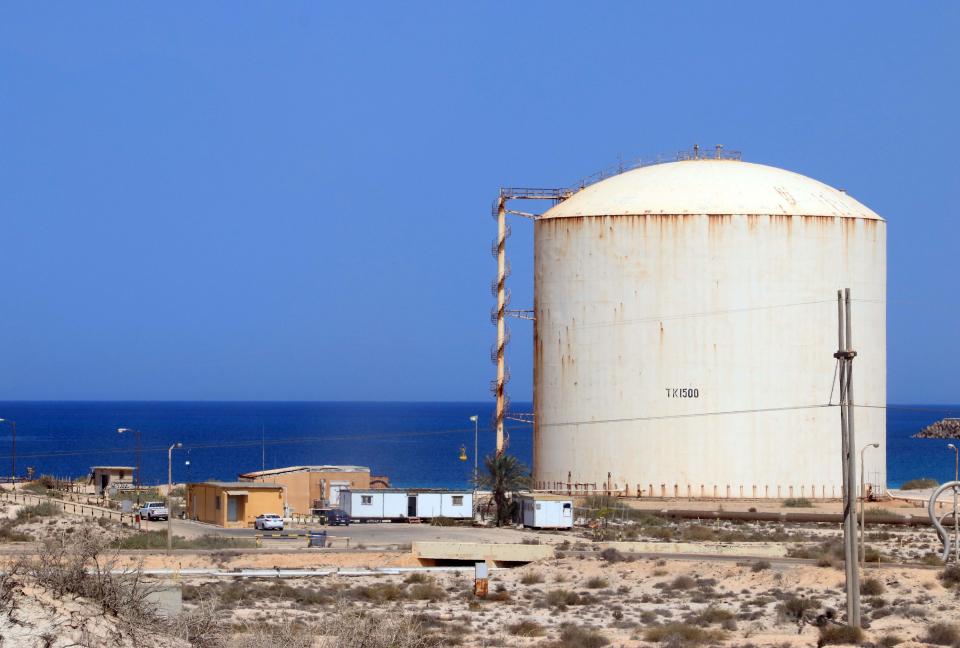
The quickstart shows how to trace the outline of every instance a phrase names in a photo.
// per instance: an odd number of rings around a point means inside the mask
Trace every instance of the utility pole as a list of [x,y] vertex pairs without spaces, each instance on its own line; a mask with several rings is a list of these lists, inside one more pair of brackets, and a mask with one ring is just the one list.
[[172,506],[172,450],[182,448],[182,443],[178,442],[169,447],[168,452],[168,479],[167,502],[167,552],[169,553],[172,549],[172,519],[173,515]]
[[501,193],[497,203],[497,272],[496,287],[497,309],[496,386],[496,453],[498,457],[504,450],[504,423],[506,404],[506,373],[505,350],[507,341],[506,334],[506,309],[507,303],[505,286],[507,277],[506,264],[506,251],[505,247],[507,235],[506,212],[506,200]]
[[859,574],[857,542],[856,497],[856,475],[854,414],[852,376],[852,365],[856,352],[852,350],[852,320],[850,308],[850,290],[846,289],[838,292],[838,334],[839,342],[838,351],[834,355],[839,363],[843,482],[844,494],[843,516],[845,581],[848,625],[859,627],[861,624],[860,611]]

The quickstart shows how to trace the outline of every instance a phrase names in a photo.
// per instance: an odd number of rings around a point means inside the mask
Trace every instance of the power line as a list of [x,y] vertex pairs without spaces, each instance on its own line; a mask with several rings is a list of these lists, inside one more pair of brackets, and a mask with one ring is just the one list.
[[[433,431],[407,432],[360,435],[348,435],[293,437],[266,440],[256,439],[230,442],[212,443],[184,444],[183,450],[255,447],[266,445],[291,445],[321,442],[363,440],[385,440],[473,433],[473,428],[463,428]],[[18,457],[31,458],[49,458],[79,456],[98,454],[119,454],[131,452],[130,448],[111,447],[113,448],[97,448],[85,450],[62,451],[42,453],[18,453]],[[168,451],[168,446],[143,446],[142,451],[146,453],[159,453]],[[531,425],[512,425],[511,429],[523,429]],[[484,430],[493,432],[489,427]],[[0,455],[1,459],[9,456]]]

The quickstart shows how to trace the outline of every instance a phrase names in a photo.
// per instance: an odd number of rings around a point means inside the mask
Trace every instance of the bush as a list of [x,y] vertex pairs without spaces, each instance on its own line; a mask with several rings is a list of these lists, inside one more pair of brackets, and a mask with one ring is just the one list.
[[455,520],[451,518],[444,516],[439,516],[431,518],[430,525],[432,526],[445,527],[454,526],[457,524]]
[[437,648],[450,643],[437,636],[428,634],[423,624],[419,619],[395,612],[388,614],[367,611],[344,606],[329,615],[325,615],[317,632],[301,633],[312,641],[315,635],[325,635],[337,638],[335,645],[339,648]]
[[[172,543],[174,549],[213,549],[252,548],[256,546],[255,540],[248,538],[236,538],[207,534],[196,538],[188,539],[181,536],[173,536]],[[110,546],[117,549],[161,549],[166,547],[166,531],[142,531],[133,535],[115,540]]]
[[440,587],[433,583],[425,583],[423,584],[417,584],[411,587],[409,593],[410,598],[417,600],[427,600],[434,602],[445,599],[446,595],[445,591]]
[[939,484],[938,480],[931,478],[919,478],[915,479],[909,480],[901,485],[901,490],[913,490],[928,489],[937,487]]
[[528,572],[523,574],[520,581],[522,585],[530,585],[542,583],[545,581],[543,575],[537,572]]
[[404,599],[406,596],[405,590],[397,585],[392,583],[381,583],[373,585],[364,586],[357,589],[356,593],[360,598],[376,602],[393,601]]
[[609,582],[605,579],[601,577],[594,577],[586,580],[585,586],[589,589],[601,589],[605,588],[609,586]]
[[884,648],[892,648],[897,645],[904,642],[904,639],[896,635],[891,634],[889,635],[885,635],[878,640],[879,645]]
[[761,561],[754,562],[751,567],[751,572],[758,572],[772,568],[771,567],[771,563],[766,560],[759,560]]
[[22,507],[17,513],[15,524],[21,524],[31,522],[37,518],[44,517],[57,516],[61,514],[62,510],[51,502],[42,502],[35,505]]
[[543,626],[535,621],[524,619],[517,623],[507,626],[508,631],[511,635],[525,637],[537,637],[545,635],[546,631]]
[[709,642],[721,641],[726,637],[725,633],[719,630],[707,629],[692,624],[675,622],[649,628],[644,633],[644,639],[653,642],[668,643],[672,645],[697,645]]
[[860,594],[868,596],[878,596],[885,593],[886,589],[882,582],[875,578],[868,578],[860,583]]
[[581,597],[574,592],[562,589],[548,591],[545,597],[546,604],[550,607],[562,607],[582,604]]
[[805,498],[789,498],[783,501],[783,507],[794,508],[812,508],[813,504],[809,500]]
[[628,558],[618,550],[614,548],[607,548],[601,552],[601,558],[606,561],[612,563],[628,561]]
[[790,619],[799,620],[807,610],[815,609],[819,607],[819,600],[802,597],[791,596],[776,607],[779,612]]
[[696,582],[692,577],[684,575],[679,575],[668,585],[668,589],[677,590],[689,590],[696,586]]
[[32,541],[32,537],[24,533],[18,531],[14,529],[13,525],[9,523],[6,523],[0,526],[0,543],[13,542],[27,542]]
[[723,623],[734,618],[734,614],[728,610],[710,605],[710,606],[702,611],[695,617],[691,621],[703,626],[718,623]]
[[572,625],[565,625],[562,628],[559,640],[551,645],[556,648],[598,648],[608,645],[610,642],[603,634],[593,629]]
[[954,565],[950,565],[938,574],[938,578],[946,588],[951,588],[960,585],[960,566]]
[[859,627],[843,625],[834,625],[820,627],[820,638],[817,646],[856,644],[864,640],[864,633]]
[[955,624],[945,623],[934,623],[928,628],[927,633],[923,640],[927,643],[944,646],[952,646],[960,642],[960,630]]

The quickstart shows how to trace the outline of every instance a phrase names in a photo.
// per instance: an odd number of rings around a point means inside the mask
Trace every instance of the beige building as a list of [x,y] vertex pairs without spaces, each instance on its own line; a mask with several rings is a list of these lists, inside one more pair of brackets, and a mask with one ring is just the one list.
[[287,509],[284,513],[310,514],[313,509],[335,508],[339,506],[339,493],[342,488],[354,490],[390,486],[386,477],[372,476],[369,467],[320,465],[322,466],[296,466],[251,472],[238,475],[241,482],[269,482],[282,485],[286,491],[286,501]]
[[237,528],[253,527],[256,516],[267,513],[284,515],[284,486],[274,483],[234,482],[206,482],[187,484],[187,515],[191,519],[224,527]]
[[119,490],[128,490],[134,488],[134,467],[126,466],[91,466],[90,483],[94,485],[97,495],[105,496],[109,496]]

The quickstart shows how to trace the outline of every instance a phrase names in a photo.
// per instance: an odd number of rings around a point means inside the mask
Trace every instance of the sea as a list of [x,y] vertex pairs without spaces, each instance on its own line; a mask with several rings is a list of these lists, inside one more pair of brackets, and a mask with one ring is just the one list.
[[[172,450],[173,481],[236,480],[239,473],[293,465],[368,465],[374,474],[388,476],[395,487],[468,488],[474,468],[474,438],[476,434],[480,467],[494,448],[493,402],[0,402],[0,418],[16,422],[16,467],[21,476],[29,466],[36,473],[64,477],[86,476],[94,465],[136,465],[136,435],[132,432],[118,434],[118,427],[139,431],[142,448],[142,481],[146,484],[166,483],[168,447],[179,442],[184,447]],[[888,487],[895,487],[912,478],[931,477],[943,482],[953,477],[954,456],[946,447],[948,441],[910,438],[920,429],[947,416],[960,416],[960,405],[889,405],[887,411],[887,449]],[[508,421],[509,450],[529,466],[532,454],[532,425]],[[0,475],[9,475],[11,465],[11,429],[0,422]],[[533,411],[530,403],[513,403],[514,411]]]

